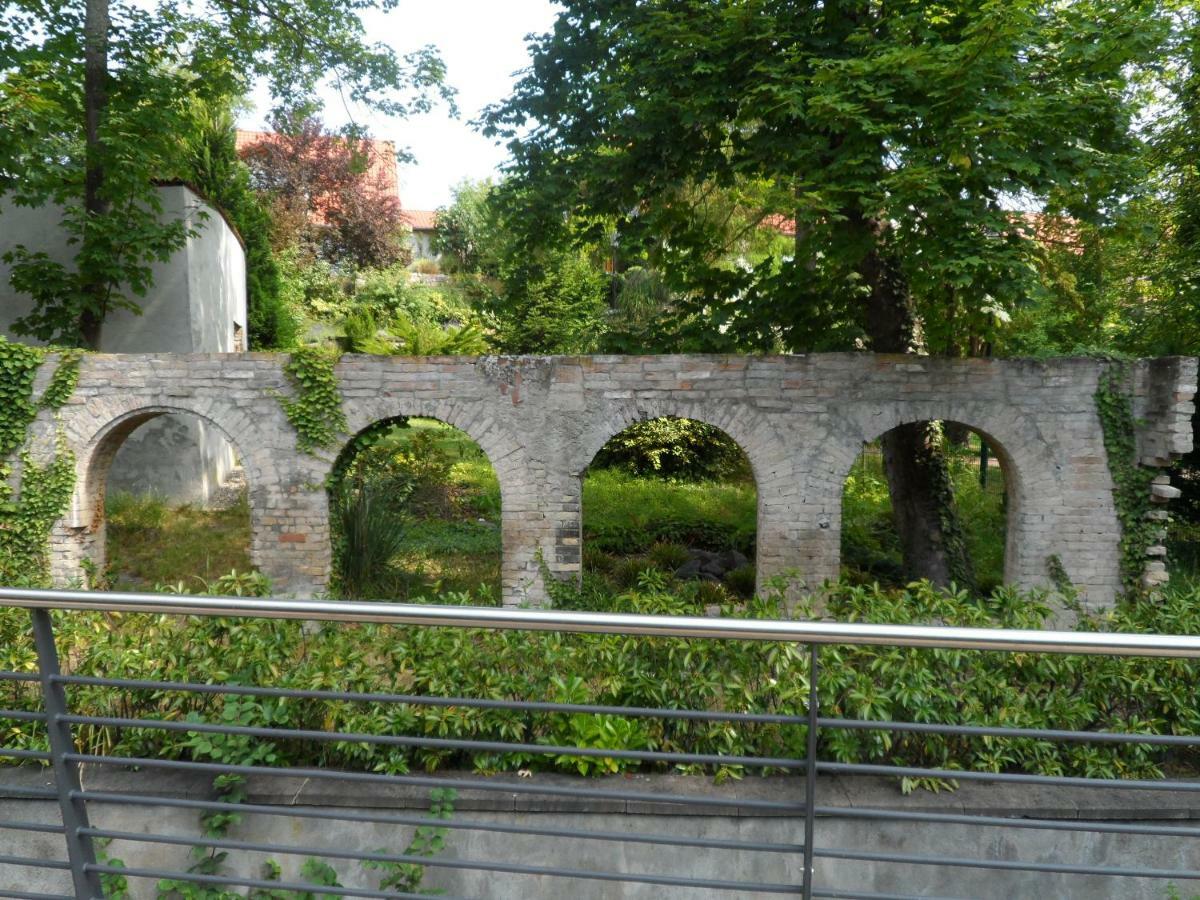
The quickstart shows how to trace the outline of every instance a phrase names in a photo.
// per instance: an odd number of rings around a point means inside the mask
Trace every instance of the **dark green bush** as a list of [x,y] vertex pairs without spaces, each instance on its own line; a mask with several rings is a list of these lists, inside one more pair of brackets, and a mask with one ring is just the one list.
[[592,465],[599,468],[617,468],[634,475],[689,480],[746,479],[751,478],[749,464],[740,446],[722,430],[699,421],[669,416],[634,423],[608,441],[595,458]]
[[[804,646],[609,636],[325,624],[316,633],[293,621],[55,614],[63,658],[73,673],[170,680],[271,684],[294,689],[331,689],[623,705],[804,714],[809,666]],[[1199,662],[1148,658],[1113,659],[1042,654],[827,646],[821,649],[821,707],[832,717],[1177,734],[1200,734]],[[805,737],[802,726],[669,721],[621,716],[602,717],[468,708],[240,698],[237,717],[268,726],[608,747],[626,745],[660,750],[803,757]],[[1159,777],[1164,766],[1195,772],[1198,753],[1145,747],[825,729],[819,751],[823,759],[972,770],[1114,777]],[[916,584],[903,591],[837,586],[818,598],[836,620],[1022,628],[1046,626],[1045,597],[1005,590],[981,601]],[[270,743],[279,764],[337,766],[387,772],[465,766],[487,773],[523,767],[581,771],[577,758],[253,739],[245,752]],[[80,685],[71,692],[75,711],[101,715],[220,719],[230,699],[151,691],[116,692]],[[1082,629],[1200,634],[1200,594],[1176,589],[1162,599],[1083,620]],[[648,574],[635,589],[603,598],[563,584],[554,588],[562,605],[586,604],[619,612],[679,614],[695,611],[696,601],[663,591],[661,577]],[[87,751],[188,757],[193,751],[188,735],[83,727],[79,738]],[[1,666],[20,671],[35,670],[26,612],[0,611]],[[725,615],[768,618],[784,615],[780,595],[722,607]],[[0,686],[7,708],[37,709],[36,688],[12,681]],[[10,747],[33,747],[45,742],[39,724],[12,723],[7,732]],[[632,763],[603,759],[590,762],[588,771],[614,772]],[[468,598],[451,594],[440,601],[459,604]]]

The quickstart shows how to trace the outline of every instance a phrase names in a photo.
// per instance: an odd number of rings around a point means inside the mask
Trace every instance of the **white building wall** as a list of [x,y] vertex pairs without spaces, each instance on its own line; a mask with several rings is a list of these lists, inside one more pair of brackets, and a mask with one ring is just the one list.
[[[146,297],[137,299],[142,314],[119,309],[106,316],[100,350],[110,353],[161,352],[232,352],[245,349],[246,303],[245,256],[237,236],[221,216],[185,185],[159,187],[165,221],[185,219],[196,232],[166,263],[153,263],[153,286]],[[109,480],[110,489],[159,494],[174,502],[207,505],[237,463],[233,446],[219,430],[193,416],[167,415],[148,422],[129,436],[115,458]],[[0,255],[20,244],[45,253],[58,262],[69,263],[73,252],[60,228],[61,213],[58,207],[21,208],[0,197]],[[9,282],[11,267],[0,259],[0,333],[28,342],[29,338],[16,336],[11,329],[15,321],[32,310],[32,298],[15,292]]]

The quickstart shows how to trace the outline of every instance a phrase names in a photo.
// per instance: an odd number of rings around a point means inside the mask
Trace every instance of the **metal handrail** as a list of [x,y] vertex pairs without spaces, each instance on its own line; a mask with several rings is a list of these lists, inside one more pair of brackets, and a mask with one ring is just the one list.
[[443,627],[634,635],[681,638],[795,642],[809,644],[885,645],[902,647],[1098,655],[1200,658],[1200,636],[922,626],[830,622],[581,612],[534,608],[524,609],[366,602],[295,600],[5,588],[0,586],[0,607],[201,616],[244,617]]

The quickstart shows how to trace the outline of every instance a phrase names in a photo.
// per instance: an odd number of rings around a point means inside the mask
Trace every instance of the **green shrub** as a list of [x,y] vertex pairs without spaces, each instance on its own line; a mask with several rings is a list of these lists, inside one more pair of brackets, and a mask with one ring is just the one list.
[[756,583],[756,566],[751,563],[732,570],[725,575],[725,583],[732,592],[739,597],[748,598],[754,594]]
[[335,516],[339,541],[337,585],[342,596],[349,598],[363,598],[375,596],[379,579],[385,577],[391,562],[402,551],[407,524],[395,507],[395,500],[379,482],[366,481],[351,487],[345,486],[336,496]]
[[638,476],[695,481],[702,480],[751,479],[749,463],[739,445],[722,430],[699,421],[669,416],[634,423],[608,441],[591,464],[597,468],[616,468]]
[[679,568],[691,558],[688,548],[681,544],[665,542],[660,542],[653,545],[648,552],[649,560],[658,568],[667,572],[672,572]]
[[[327,624],[315,631],[291,621],[65,613],[55,615],[64,666],[76,674],[181,681],[217,681],[285,687],[547,701],[569,697],[581,703],[795,714],[805,709],[808,673],[807,648],[792,644]],[[1028,653],[824,646],[818,686],[823,710],[831,717],[1175,734],[1200,734],[1199,662],[1150,658],[1113,659]],[[804,757],[803,725],[694,722],[620,716],[590,721],[559,713],[288,699],[236,713],[278,727],[605,747],[628,745],[657,750]],[[1177,771],[1196,771],[1200,753],[1150,747],[823,729],[819,751],[823,759],[985,771],[1109,777],[1158,777],[1168,762]],[[917,584],[902,591],[836,585],[819,599],[837,620],[1021,628],[1044,628],[1049,612],[1043,595],[1006,590],[979,600]],[[237,752],[260,753],[267,744],[281,765],[319,765],[385,772],[464,767],[487,773],[526,768],[579,772],[578,758],[255,738]],[[210,696],[148,690],[118,692],[81,684],[71,690],[74,710],[96,715],[211,720],[225,715],[222,702]],[[1200,593],[1175,589],[1161,599],[1083,620],[1082,629],[1200,634]],[[559,603],[622,612],[676,614],[696,612],[697,600],[664,590],[662,576],[644,575],[635,589],[601,597],[567,584],[553,586]],[[78,733],[84,751],[189,758],[198,750],[183,733],[81,727]],[[3,609],[0,613],[0,662],[6,670],[35,671],[27,612]],[[722,614],[743,617],[785,616],[779,593],[742,603],[722,602]],[[6,708],[40,709],[36,687],[9,681],[0,685]],[[6,746],[22,748],[45,744],[40,723],[9,723]],[[457,593],[438,602],[463,603],[470,599]],[[611,771],[609,764],[594,759],[595,771]]]

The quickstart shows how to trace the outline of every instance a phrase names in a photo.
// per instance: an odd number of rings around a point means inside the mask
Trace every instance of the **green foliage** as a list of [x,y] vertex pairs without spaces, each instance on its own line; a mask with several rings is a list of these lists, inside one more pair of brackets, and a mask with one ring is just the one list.
[[497,249],[504,237],[497,233],[494,212],[488,207],[489,196],[495,187],[490,180],[478,181],[463,180],[453,188],[453,204],[437,210],[437,228],[433,241],[433,251],[440,255],[444,266],[452,271],[470,274],[479,273],[497,275],[499,263]]
[[[841,534],[842,577],[854,583],[875,581],[890,587],[901,587],[905,582],[904,562],[881,455],[877,444],[864,449],[850,471],[843,488]],[[967,447],[946,446],[946,460],[953,496],[969,557],[973,562],[979,592],[986,595],[1003,581],[1007,521],[1005,474],[999,467],[989,467],[986,487],[980,483],[977,437],[973,437]]]
[[[1131,84],[1152,63],[1169,25],[1164,5],[1140,0],[1046,5],[1035,0],[897,4],[747,4],[703,0],[640,4],[585,0],[560,13],[553,29],[531,41],[532,62],[511,98],[484,113],[488,132],[508,139],[514,159],[502,191],[515,240],[528,250],[563,232],[563,221],[586,222],[578,242],[603,245],[615,230],[626,263],[647,264],[661,272],[703,340],[716,347],[847,349],[868,336],[872,289],[896,289],[921,321],[924,344],[933,352],[950,353],[997,334],[1007,313],[1036,285],[1035,243],[1020,237],[1004,198],[1044,203],[1048,212],[1097,220],[1138,178],[1133,158],[1143,146],[1132,124],[1140,97]],[[718,216],[700,215],[711,193],[732,188],[745,193],[729,205],[753,209],[749,222],[793,221],[796,233],[790,249],[739,262],[720,252],[728,238]]]
[[738,549],[744,552],[753,552],[757,518],[756,492],[753,483],[705,482],[697,483],[669,483],[656,478],[631,478],[616,470],[589,470],[583,485],[584,545],[598,550],[620,553],[643,553],[660,541],[715,550]]
[[297,445],[303,451],[309,453],[334,446],[347,427],[340,390],[334,369],[341,354],[319,346],[310,346],[297,349],[291,353],[284,369],[295,390],[294,399],[280,398],[286,416],[297,434]]
[[[354,438],[338,458],[330,482],[330,503],[336,514],[333,524],[334,555],[337,589],[342,596],[361,598],[406,598],[411,592],[409,563],[416,563],[418,570],[444,566],[454,558],[463,574],[498,564],[498,533],[490,523],[474,521],[482,511],[498,518],[498,496],[495,505],[472,502],[480,490],[498,491],[494,473],[483,457],[477,464],[479,470],[462,480],[454,473],[471,449],[483,456],[467,435],[433,420],[392,420],[379,423]],[[470,574],[464,587],[472,591],[481,584]],[[492,483],[484,487],[478,481],[489,476]]]
[[468,324],[457,327],[446,326],[396,313],[389,317],[378,316],[368,307],[357,307],[342,323],[348,352],[388,355],[393,354],[420,356],[474,355],[486,352],[487,345],[482,333],[474,324]]
[[27,449],[28,433],[39,409],[57,410],[69,400],[77,384],[80,355],[74,352],[63,352],[43,394],[35,403],[32,395],[34,381],[46,354],[46,350],[6,341],[0,336],[0,582],[10,583],[39,582],[48,578],[48,541],[53,524],[66,512],[75,484],[75,461],[61,433],[57,436],[53,458],[40,464]]
[[54,410],[63,407],[73,394],[78,383],[79,367],[83,354],[81,350],[63,350],[59,357],[59,363],[54,372],[49,383],[38,402],[38,408]]
[[207,200],[225,213],[241,238],[245,249],[247,304],[248,349],[288,350],[298,341],[300,324],[298,313],[288,302],[281,279],[281,269],[269,242],[272,231],[270,215],[251,187],[249,170],[238,158],[236,150],[236,124],[228,103],[198,101],[194,106],[195,125],[191,132],[181,136],[182,153],[181,176]]
[[334,510],[337,552],[336,585],[341,596],[353,599],[377,596],[377,582],[403,547],[407,524],[395,507],[397,498],[388,492],[385,486],[375,481],[366,481],[354,487],[344,486],[334,497]]
[[1140,465],[1137,458],[1136,429],[1128,388],[1130,373],[1128,366],[1114,360],[1100,378],[1095,396],[1096,409],[1101,424],[1109,469],[1114,485],[1113,500],[1121,527],[1120,556],[1120,572],[1125,592],[1132,596],[1142,592],[1142,577],[1146,562],[1146,550],[1160,540],[1162,528],[1147,517],[1151,510],[1151,484],[1156,472]]
[[[274,685],[287,689],[329,689],[584,703],[792,714],[807,702],[808,655],[796,645],[478,630],[393,628],[371,625],[323,625],[316,631],[297,622],[134,615],[99,616],[71,613],[56,617],[60,646],[71,673],[96,676],[119,669],[127,678]],[[1182,659],[1110,658],[868,647],[822,647],[819,685],[822,706],[830,716],[1038,728],[1195,734],[1200,724],[1196,661]],[[761,723],[718,723],[450,707],[242,698],[230,701],[185,693],[135,690],[122,695],[81,684],[72,699],[80,713],[198,721],[235,721],[293,728],[613,748],[615,740],[654,750],[803,757],[804,727]],[[1158,777],[1168,757],[1156,747],[826,729],[819,750],[824,759],[986,771],[1125,778]],[[136,729],[80,728],[79,739],[86,752],[236,760],[273,758],[281,766],[314,765],[391,773],[461,767],[491,773],[521,768],[579,773],[579,754],[556,756],[245,738],[216,743],[212,736]],[[836,585],[817,598],[825,612],[840,621],[1039,629],[1047,626],[1049,611],[1043,594],[1001,590],[986,598],[943,592],[921,583],[900,591]],[[1134,633],[1200,634],[1200,603],[1194,590],[1172,589],[1156,604],[1132,604],[1100,617],[1084,616],[1079,628]],[[678,614],[692,607],[649,577],[637,587],[602,601],[613,612]],[[734,617],[807,617],[809,608],[786,612],[781,594],[772,591],[746,604],[725,603],[720,612]],[[6,734],[8,747],[33,747],[45,740],[38,723],[15,723]],[[6,707],[37,709],[37,690],[14,682],[4,688]],[[0,632],[28,640],[28,617],[20,611],[0,612]],[[1189,768],[1200,763],[1194,749],[1171,754],[1170,765]],[[615,763],[602,755],[588,760],[589,771],[611,771]],[[561,583],[554,588],[565,603],[576,588]],[[26,657],[12,660],[22,672],[36,665]],[[461,596],[444,596],[441,602],[464,603]]]
[[136,590],[163,584],[172,585],[180,592],[199,589],[224,573],[249,570],[250,519],[248,499],[244,493],[235,504],[223,509],[205,509],[190,505],[171,507],[163,498],[153,495],[136,495],[118,491],[105,495],[105,514],[107,537],[107,564],[104,571],[91,579],[91,586],[96,589]]
[[498,297],[495,312],[500,324],[497,342],[502,352],[559,354],[588,352],[595,347],[603,330],[608,289],[606,278],[592,263],[586,254],[575,250],[558,248],[527,254],[512,253],[501,266],[502,294]]
[[[415,893],[428,893],[419,890],[424,879],[425,867],[420,864],[377,861],[367,861],[362,864],[365,869],[383,872],[378,890]],[[434,857],[445,849],[448,829],[437,825],[422,825],[417,828],[412,839],[403,852],[403,856]],[[452,817],[457,793],[454,789],[438,788],[431,791],[430,819],[447,820]]]
[[739,445],[722,430],[706,423],[672,416],[637,421],[609,440],[597,455],[592,464],[596,468],[618,468],[638,476],[655,476],[670,479],[697,480],[714,480],[730,478],[748,479],[752,477],[748,460]]

